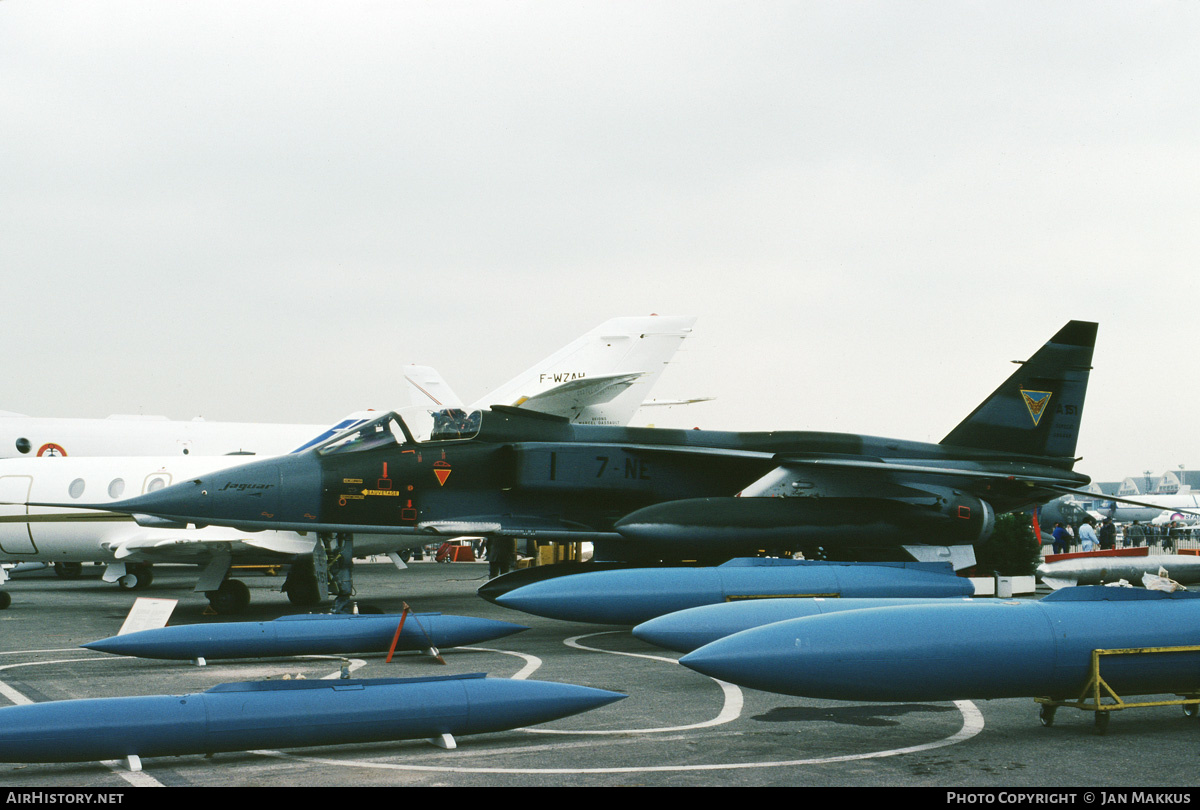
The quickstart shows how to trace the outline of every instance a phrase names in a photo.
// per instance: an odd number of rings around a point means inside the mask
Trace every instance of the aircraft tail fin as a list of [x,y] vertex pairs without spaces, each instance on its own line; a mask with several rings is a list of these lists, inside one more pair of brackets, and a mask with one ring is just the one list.
[[410,393],[413,406],[464,409],[462,401],[435,369],[427,366],[410,365],[405,367],[404,374],[411,387]]
[[[608,375],[639,375],[614,396],[612,386],[598,386],[594,389],[604,393],[601,397],[584,404],[572,421],[584,424],[628,424],[675,353],[689,334],[696,316],[653,316],[616,317],[602,324],[483,397],[469,408],[487,408],[493,405],[518,405],[533,410],[539,410],[538,397],[569,382]],[[546,397],[541,400],[549,404],[550,398]]]
[[1098,324],[1092,322],[1070,321],[955,428],[942,440],[940,444],[1053,458],[1068,463],[1074,459]]

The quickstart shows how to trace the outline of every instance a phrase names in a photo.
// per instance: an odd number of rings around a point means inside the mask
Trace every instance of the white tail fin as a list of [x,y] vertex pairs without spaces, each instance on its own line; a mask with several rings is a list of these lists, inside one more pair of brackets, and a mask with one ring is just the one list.
[[432,405],[442,408],[464,408],[462,401],[448,385],[437,371],[427,366],[410,365],[405,368],[405,377],[411,386],[410,390],[412,405],[426,407]]
[[[485,408],[494,404],[519,405],[543,412],[566,416],[578,423],[624,425],[631,420],[684,340],[690,333],[696,316],[620,317],[609,320],[480,399],[471,408]],[[565,385],[583,380],[596,381],[578,386]]]

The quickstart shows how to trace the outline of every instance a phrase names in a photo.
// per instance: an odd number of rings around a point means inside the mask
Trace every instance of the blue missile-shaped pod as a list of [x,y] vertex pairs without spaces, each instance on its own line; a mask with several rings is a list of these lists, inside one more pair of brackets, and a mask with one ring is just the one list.
[[429,678],[312,681],[266,681],[222,684],[195,694],[54,701],[0,709],[0,762],[73,762],[132,757],[165,756],[429,738],[492,732],[541,723],[600,707],[626,696],[616,693],[568,684],[489,678],[479,674]]
[[538,615],[570,621],[634,625],[668,613],[699,606],[737,600],[779,597],[952,597],[973,595],[973,585],[966,579],[956,577],[949,563],[844,563],[755,558],[734,559],[718,567],[629,569],[580,574],[533,583],[497,597],[496,604]]
[[[1200,644],[1200,594],[1086,586],[1059,591],[1039,601],[984,601],[867,609],[795,619],[737,633],[700,648],[680,659],[681,663],[704,674],[754,689],[824,699],[866,701],[917,701],[1027,697],[1077,698],[1088,683],[1092,650],[1179,646]],[[1101,676],[1117,694],[1200,693],[1200,652],[1105,656]]]
[[[781,621],[850,610],[947,602],[951,600],[936,598],[917,599],[911,598],[890,599],[886,598],[817,598],[793,599],[756,599],[701,606],[657,617],[634,627],[631,632],[636,637],[654,645],[682,652],[688,652],[735,633]],[[970,603],[975,600],[963,597],[952,601]]]
[[[330,655],[388,651],[400,624],[401,614],[389,615],[314,614],[289,616],[266,622],[239,622],[169,626],[120,635],[83,644],[85,648],[116,654],[159,659],[217,659],[325,654]],[[528,629],[523,626],[501,621],[436,613],[409,613],[395,649],[408,650],[451,647],[491,640]]]

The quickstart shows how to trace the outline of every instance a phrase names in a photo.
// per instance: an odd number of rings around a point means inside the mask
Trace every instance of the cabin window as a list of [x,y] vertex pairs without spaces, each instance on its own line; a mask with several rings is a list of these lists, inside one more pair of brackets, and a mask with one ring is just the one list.
[[82,496],[85,489],[85,481],[81,478],[77,478],[69,484],[68,492],[71,497],[76,499]]
[[117,478],[110,482],[108,489],[108,493],[110,497],[115,499],[120,497],[124,493],[125,483],[121,478]]
[[16,440],[16,448],[20,454],[27,454],[31,449],[31,443],[27,438],[21,437]]

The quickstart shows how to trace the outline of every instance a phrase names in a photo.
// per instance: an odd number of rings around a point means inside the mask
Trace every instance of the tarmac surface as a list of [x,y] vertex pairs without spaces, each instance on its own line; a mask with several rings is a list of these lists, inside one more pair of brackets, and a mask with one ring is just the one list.
[[[630,697],[607,707],[534,728],[458,738],[457,750],[445,750],[421,741],[144,759],[142,772],[130,772],[122,762],[63,764],[0,764],[0,785],[12,790],[81,787],[100,790],[147,786],[822,786],[1034,788],[1105,787],[1189,788],[1196,783],[1196,740],[1200,725],[1175,706],[1113,711],[1106,736],[1095,735],[1093,714],[1062,707],[1052,728],[1040,725],[1037,704],[1027,699],[921,704],[842,703],[781,696],[722,684],[676,664],[679,655],[638,641],[624,628],[560,622],[495,607],[474,594],[487,577],[487,563],[413,563],[402,573],[389,564],[356,564],[358,599],[394,614],[404,608],[494,618],[526,625],[531,629],[485,645],[442,650],[445,666],[423,653],[400,653],[387,665],[383,653],[351,657],[354,677],[405,677],[475,672],[565,682],[622,692]],[[249,610],[236,618],[204,615],[208,601],[192,591],[197,569],[158,565],[150,588],[131,593],[99,580],[100,567],[87,566],[81,580],[63,580],[48,571],[17,575],[6,586],[14,603],[0,614],[0,706],[33,701],[202,691],[218,683],[283,677],[338,678],[338,657],[243,660],[198,667],[191,663],[144,660],[89,652],[76,645],[115,634],[138,596],[178,599],[171,624],[232,620],[263,621],[298,612],[279,591],[284,577],[252,572],[237,575],[253,592]]]

